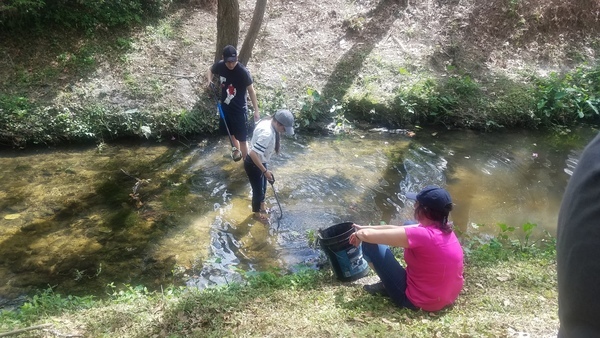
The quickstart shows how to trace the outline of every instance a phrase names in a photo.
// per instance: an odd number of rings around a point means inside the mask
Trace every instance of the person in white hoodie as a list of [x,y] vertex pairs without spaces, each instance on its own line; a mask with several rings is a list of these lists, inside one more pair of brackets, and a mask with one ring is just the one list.
[[280,109],[272,117],[260,121],[255,127],[253,135],[250,143],[248,155],[244,161],[244,167],[250,182],[252,189],[252,210],[255,218],[261,221],[265,221],[268,219],[267,212],[265,205],[265,195],[267,187],[267,181],[272,182],[275,180],[273,174],[268,168],[268,162],[273,154],[278,154],[280,150],[280,134],[294,135],[294,115],[288,110]]

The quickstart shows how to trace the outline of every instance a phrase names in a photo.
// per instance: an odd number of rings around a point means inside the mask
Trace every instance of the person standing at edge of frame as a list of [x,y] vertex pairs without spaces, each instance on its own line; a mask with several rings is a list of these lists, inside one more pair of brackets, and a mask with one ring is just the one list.
[[263,222],[268,221],[266,207],[264,203],[267,185],[267,181],[274,182],[274,177],[272,172],[268,168],[268,162],[273,154],[279,154],[280,150],[280,134],[294,135],[294,116],[289,110],[279,109],[272,117],[261,120],[256,127],[250,143],[250,149],[249,154],[244,161],[244,167],[250,182],[252,189],[252,210],[256,219]]
[[560,325],[558,338],[585,337],[600,337],[600,260],[598,259],[600,250],[600,133],[584,148],[577,165],[570,178],[562,199],[558,218],[557,231],[557,244],[556,249],[558,293],[558,314]]
[[232,156],[236,161],[246,158],[248,151],[247,139],[248,133],[246,122],[248,109],[247,104],[247,97],[249,94],[254,111],[254,118],[255,124],[260,119],[260,115],[256,93],[253,87],[253,80],[251,74],[244,65],[238,62],[238,54],[236,48],[230,45],[226,45],[223,50],[223,58],[209,67],[207,74],[207,85],[210,89],[214,75],[218,75],[218,79],[223,112],[225,121],[221,118],[219,119],[220,125],[220,130],[225,133],[225,123],[227,123],[232,139],[233,144],[236,148]]

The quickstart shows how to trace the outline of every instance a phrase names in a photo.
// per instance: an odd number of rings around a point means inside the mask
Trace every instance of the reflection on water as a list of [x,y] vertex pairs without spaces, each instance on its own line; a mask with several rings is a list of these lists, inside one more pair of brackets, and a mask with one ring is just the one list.
[[[554,234],[561,196],[581,150],[595,135],[589,130],[562,136],[520,132],[496,134],[482,134],[466,131],[418,132],[414,138],[384,132],[328,137],[298,136],[282,140],[283,153],[273,159],[272,167],[277,181],[267,189],[267,202],[273,209],[270,226],[252,220],[250,204],[251,192],[242,164],[229,159],[227,142],[211,139],[190,146],[143,146],[119,145],[97,148],[50,150],[15,153],[5,150],[0,157],[0,280],[5,281],[0,288],[0,297],[13,297],[32,288],[55,286],[62,292],[81,293],[95,290],[100,295],[109,282],[157,286],[167,283],[181,283],[201,287],[241,280],[240,271],[260,271],[274,267],[291,268],[299,263],[314,265],[320,253],[308,245],[308,233],[345,221],[367,224],[389,223],[398,224],[412,217],[412,204],[403,196],[406,191],[416,191],[428,184],[442,185],[449,190],[456,205],[452,215],[455,225],[463,231],[475,231],[469,224],[487,224],[479,231],[496,232],[495,224],[504,223],[517,227],[527,222],[536,223],[538,234],[542,229]],[[276,219],[279,212],[273,188],[276,192],[284,214],[279,224]]]

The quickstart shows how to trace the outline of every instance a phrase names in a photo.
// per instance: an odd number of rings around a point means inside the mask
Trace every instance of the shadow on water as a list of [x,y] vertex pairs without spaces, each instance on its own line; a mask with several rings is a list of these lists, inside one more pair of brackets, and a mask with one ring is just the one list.
[[[0,279],[4,281],[0,289],[0,295],[6,297],[34,288],[57,287],[60,292],[76,293],[82,291],[101,294],[108,283],[143,283],[151,284],[168,280],[176,263],[176,252],[169,255],[157,253],[157,241],[168,239],[171,231],[184,218],[174,213],[184,209],[189,195],[186,185],[181,185],[180,181],[185,178],[186,160],[194,153],[176,147],[146,146],[118,146],[99,149],[92,148],[37,151],[30,153],[2,154],[2,189],[0,207],[2,214],[0,233]],[[201,203],[184,210],[188,212],[206,212]],[[173,166],[178,162],[182,165],[178,168]]]
[[[242,280],[244,273],[275,268],[294,269],[298,264],[315,266],[321,252],[309,245],[310,234],[346,220],[364,224],[399,224],[412,218],[412,204],[403,195],[408,191],[416,191],[428,184],[444,185],[450,192],[456,205],[452,215],[455,225],[464,232],[484,231],[495,235],[498,222],[518,227],[528,221],[538,225],[537,231],[554,233],[561,196],[582,148],[594,136],[591,130],[562,136],[518,132],[495,134],[481,134],[473,132],[421,131],[413,138],[387,133],[318,137],[297,135],[282,142],[283,153],[275,157],[271,166],[278,180],[267,191],[267,203],[272,209],[270,225],[261,223],[251,218],[251,190],[241,163],[230,161],[226,141],[210,139],[190,147],[174,146],[113,145],[102,149],[68,149],[26,153],[3,153],[0,158],[0,279],[5,281],[0,288],[0,297],[11,298],[28,291],[52,286],[62,293],[102,295],[109,283],[143,285],[154,288],[171,283],[202,287]],[[276,190],[284,215],[278,225],[277,218],[279,211],[272,188]],[[487,224],[477,230],[470,224]]]

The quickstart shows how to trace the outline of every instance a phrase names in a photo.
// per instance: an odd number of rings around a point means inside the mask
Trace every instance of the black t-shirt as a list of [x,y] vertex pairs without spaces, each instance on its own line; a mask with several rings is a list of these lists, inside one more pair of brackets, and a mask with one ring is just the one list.
[[228,115],[246,116],[247,110],[247,87],[253,83],[253,80],[249,72],[244,65],[238,62],[236,66],[233,70],[229,70],[222,59],[211,67],[211,73],[219,75],[219,83],[221,90],[221,97],[223,112]]
[[598,135],[584,150],[568,184],[564,194],[559,214],[557,233],[557,261],[559,314],[560,324],[559,337],[600,337],[600,135]]

